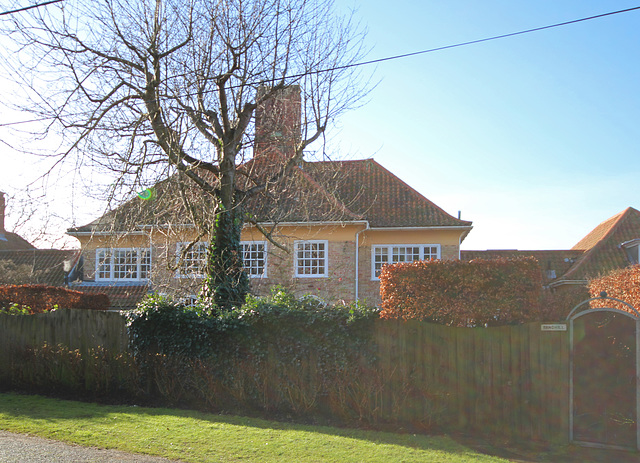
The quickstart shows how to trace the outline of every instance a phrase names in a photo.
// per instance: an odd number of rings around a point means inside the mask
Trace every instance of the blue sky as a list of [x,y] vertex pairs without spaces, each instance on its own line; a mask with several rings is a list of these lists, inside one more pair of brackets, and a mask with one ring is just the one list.
[[[640,145],[640,10],[532,33],[378,64],[374,75],[382,81],[369,96],[369,104],[342,117],[341,132],[335,132],[343,150],[353,157],[372,157],[454,216],[461,210],[463,219],[474,221],[474,228],[463,244],[464,249],[563,249],[572,247],[597,224],[630,206],[640,208]],[[356,5],[358,15],[369,28],[368,41],[373,48],[370,59],[454,44],[554,24],[617,10],[640,6],[640,1],[528,1],[468,0],[383,2],[378,0],[340,1],[340,5]]]
[[[626,13],[533,33],[381,63],[369,69],[381,83],[370,93],[366,106],[345,114],[328,134],[337,157],[374,158],[449,213],[474,222],[474,228],[463,244],[463,249],[569,249],[599,223],[630,206],[640,208],[640,10]],[[535,0],[427,0],[423,1],[335,0],[340,8],[357,7],[356,15],[368,29],[367,44],[373,49],[367,58],[372,59],[438,47],[549,25],[640,5],[640,0]],[[0,148],[0,183],[9,193],[25,183],[39,168],[4,146]],[[58,223],[61,229],[95,219],[95,208],[82,212],[83,197],[64,193],[51,205],[60,217],[76,223]],[[4,113],[0,122],[23,117]]]

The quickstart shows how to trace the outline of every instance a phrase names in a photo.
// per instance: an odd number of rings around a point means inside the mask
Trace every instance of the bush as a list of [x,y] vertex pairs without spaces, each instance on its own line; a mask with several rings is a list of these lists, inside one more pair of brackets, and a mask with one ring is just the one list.
[[138,306],[136,310],[127,314],[131,350],[135,355],[151,352],[163,355],[177,355],[191,357],[206,357],[213,353],[215,336],[217,329],[216,318],[197,308],[186,305],[163,296],[152,295],[143,300]]
[[29,314],[47,312],[56,308],[81,309],[106,310],[111,305],[108,296],[104,294],[86,294],[78,291],[70,290],[65,288],[41,285],[4,285],[0,287],[0,307],[7,312],[11,307],[15,308],[18,307],[28,311]]
[[381,318],[417,319],[445,325],[462,327],[481,326],[496,326],[531,321],[540,318],[540,302],[542,283],[538,262],[533,258],[460,261],[446,261],[438,260],[403,263],[385,266],[380,276],[382,304]]
[[[598,298],[603,290],[608,296],[623,300],[640,311],[640,265],[635,265],[626,268],[615,270],[603,276],[591,280],[589,284],[589,292],[592,298]],[[592,301],[591,307],[607,307],[616,308],[627,312],[634,313],[627,306],[615,301],[605,300],[607,301]]]
[[[132,345],[146,389],[173,405],[205,406],[215,410],[258,411],[303,416],[312,409],[317,410],[320,402],[334,404],[343,402],[335,398],[339,391],[344,395],[344,388],[337,387],[359,377],[358,372],[370,371],[376,357],[369,341],[371,328],[368,324],[379,317],[377,310],[357,304],[329,306],[312,297],[297,298],[281,288],[275,288],[269,297],[248,297],[243,308],[211,314],[205,308],[189,307],[162,297],[151,297],[140,304],[137,311],[129,316],[129,327]],[[349,415],[348,409],[340,413]],[[326,404],[326,409],[336,407]]]

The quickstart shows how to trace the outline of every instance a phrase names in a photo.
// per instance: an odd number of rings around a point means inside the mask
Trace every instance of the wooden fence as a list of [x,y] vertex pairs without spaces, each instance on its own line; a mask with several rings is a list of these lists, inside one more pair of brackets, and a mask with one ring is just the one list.
[[88,310],[59,309],[53,312],[47,313],[21,316],[0,314],[0,377],[7,374],[13,361],[13,357],[16,351],[22,348],[40,346],[44,344],[53,345],[61,344],[70,348],[84,353],[92,348],[101,347],[115,353],[121,353],[127,349],[128,341],[125,320],[119,313]]
[[[476,429],[488,431],[495,435],[524,437],[535,440],[567,442],[569,437],[569,336],[567,331],[541,331],[541,323],[488,328],[455,328],[419,322],[380,320],[376,325],[376,338],[379,350],[379,368],[386,371],[385,377],[391,377],[392,386],[383,393],[382,404],[386,415],[395,415],[400,421],[411,422],[433,411],[433,407],[446,407],[447,415],[455,417],[451,427],[458,429]],[[424,393],[404,397],[401,408],[395,405],[403,388],[410,391],[421,390]]]
[[[384,379],[384,384],[375,395],[376,415],[389,422],[412,424],[424,422],[424,417],[446,415],[450,420],[450,428],[460,430],[482,430],[497,435],[566,443],[569,435],[569,336],[567,331],[554,332],[542,331],[540,323],[490,328],[455,328],[414,321],[379,320],[374,325],[374,338],[378,350],[377,376]],[[61,344],[82,351],[99,346],[121,353],[127,348],[127,336],[124,318],[116,313],[75,310],[59,310],[54,313],[28,316],[0,315],[0,377],[11,362],[11,348],[47,344]]]

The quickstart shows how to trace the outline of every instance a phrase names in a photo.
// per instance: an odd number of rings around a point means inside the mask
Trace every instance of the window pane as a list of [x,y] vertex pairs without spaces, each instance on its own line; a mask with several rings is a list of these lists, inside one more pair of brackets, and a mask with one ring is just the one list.
[[389,255],[387,247],[374,247],[374,271],[375,277],[379,277],[383,265],[389,262]]
[[426,260],[438,259],[438,247],[436,246],[425,246],[424,249],[424,255],[423,259]]
[[248,275],[253,276],[262,276],[265,274],[266,260],[266,247],[264,243],[243,243],[242,246],[244,268]]
[[205,271],[208,246],[208,243],[204,242],[199,242],[193,244],[189,250],[185,251],[183,250],[188,247],[189,243],[178,243],[178,249],[179,271],[180,275],[189,275],[193,276],[204,275]]
[[99,279],[107,279],[111,278],[110,269],[111,271],[111,253],[107,250],[97,250],[97,273],[96,277]]
[[114,252],[114,267],[113,274],[114,279],[138,279],[137,258],[137,254],[135,250],[117,249]]
[[297,275],[318,275],[322,276],[326,275],[326,243],[322,242],[301,242],[297,244]]
[[150,277],[151,269],[151,253],[150,249],[140,249],[140,279],[147,279]]

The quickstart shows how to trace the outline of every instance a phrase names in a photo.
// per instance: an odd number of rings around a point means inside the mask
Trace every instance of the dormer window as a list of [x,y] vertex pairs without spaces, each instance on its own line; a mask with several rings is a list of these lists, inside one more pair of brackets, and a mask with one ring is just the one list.
[[627,258],[631,264],[636,264],[640,263],[640,238],[621,243],[619,246],[621,248],[626,252]]

